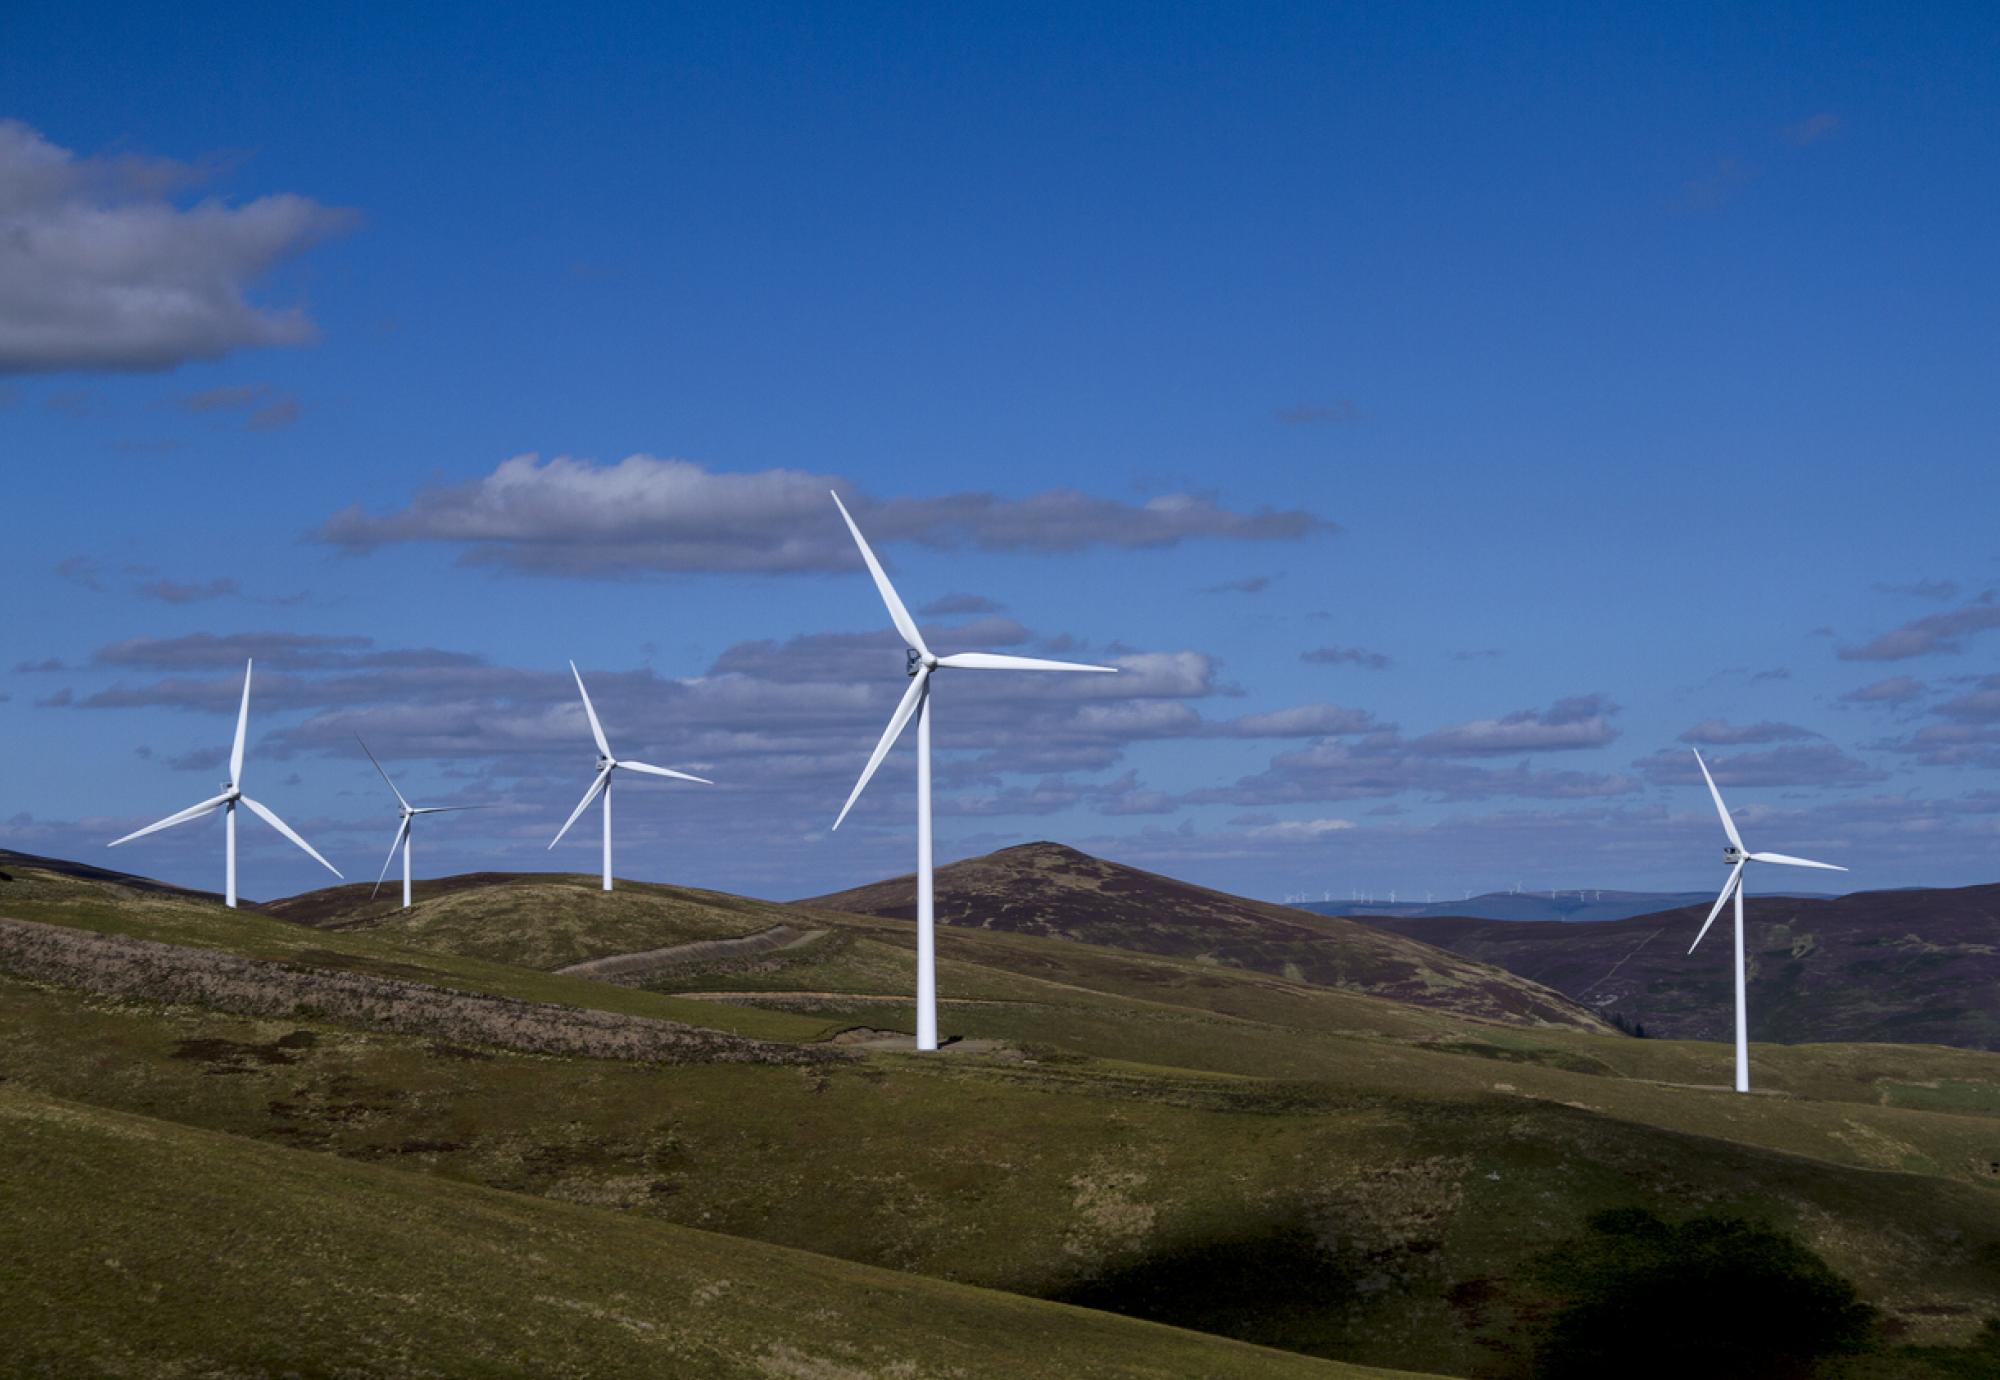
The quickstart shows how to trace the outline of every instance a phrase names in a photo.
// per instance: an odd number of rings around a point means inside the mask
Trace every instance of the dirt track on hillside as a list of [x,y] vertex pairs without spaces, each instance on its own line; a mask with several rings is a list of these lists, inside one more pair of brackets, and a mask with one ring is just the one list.
[[663,969],[703,963],[798,947],[827,933],[822,929],[800,931],[782,923],[751,935],[691,942],[644,951],[590,959],[553,970],[559,974],[634,986],[642,977]]

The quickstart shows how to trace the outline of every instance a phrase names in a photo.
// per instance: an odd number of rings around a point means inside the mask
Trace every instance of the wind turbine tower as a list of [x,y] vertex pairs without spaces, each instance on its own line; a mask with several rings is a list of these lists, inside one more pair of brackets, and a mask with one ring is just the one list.
[[1113,673],[1119,668],[972,651],[939,657],[932,652],[838,494],[832,496],[887,609],[893,624],[906,643],[906,673],[911,680],[832,828],[838,828],[913,715],[917,721],[917,931],[918,951],[916,1041],[918,1050],[936,1050],[937,1039],[932,820],[931,707],[931,678],[939,669],[1006,669]]
[[370,894],[371,901],[377,893],[400,847],[403,860],[402,887],[402,908],[406,910],[412,907],[412,875],[411,852],[412,821],[416,816],[436,813],[488,808],[484,805],[467,805],[440,807],[414,807],[405,799],[367,745],[357,734],[357,740],[397,799],[399,807],[399,826],[376,884]]
[[240,787],[246,747],[247,719],[253,664],[248,658],[236,729],[229,761],[229,778],[218,795],[109,843],[112,848],[146,835],[204,817],[220,808],[225,818],[225,903],[233,909],[238,905],[237,870],[236,808],[241,803],[340,879],[341,873],[268,808],[243,793]]
[[1747,1026],[1745,935],[1744,930],[1744,876],[1747,863],[1753,862],[1845,871],[1844,867],[1776,853],[1745,851],[1742,839],[1698,750],[1694,750],[1698,764],[1716,807],[1728,841],[1722,860],[1731,870],[1724,886],[1688,952],[1694,950],[1733,894],[1734,903],[1735,1088],[1739,1093],[1750,1091]]
[[548,847],[551,851],[593,800],[602,795],[602,891],[613,891],[611,786],[613,773],[620,769],[703,784],[714,784],[707,779],[633,760],[616,759],[610,749],[606,736],[573,660],[571,666],[598,752],[596,777],[577,806]]

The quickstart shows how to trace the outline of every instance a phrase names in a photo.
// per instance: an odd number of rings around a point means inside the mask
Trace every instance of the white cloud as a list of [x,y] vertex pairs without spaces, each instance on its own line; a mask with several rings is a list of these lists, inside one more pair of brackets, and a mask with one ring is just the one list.
[[375,516],[353,506],[329,518],[317,538],[356,553],[401,542],[433,542],[461,547],[463,561],[547,575],[602,577],[652,572],[782,572],[856,569],[859,559],[829,500],[828,490],[842,490],[874,546],[906,541],[943,549],[1070,551],[1100,545],[1124,548],[1165,547],[1190,539],[1291,540],[1336,530],[1333,524],[1302,511],[1236,511],[1202,495],[1174,494],[1136,505],[1059,489],[1011,500],[983,492],[871,502],[838,477],[789,468],[727,474],[684,459],[635,454],[613,464],[569,457],[515,456],[479,480],[424,489],[400,510]]
[[171,194],[201,179],[198,170],[178,163],[122,157],[79,158],[18,121],[0,119],[0,372],[159,370],[245,348],[307,343],[317,334],[302,310],[259,308],[245,295],[273,266],[352,224],[353,215],[293,194],[268,195],[234,206],[212,196],[183,207]]

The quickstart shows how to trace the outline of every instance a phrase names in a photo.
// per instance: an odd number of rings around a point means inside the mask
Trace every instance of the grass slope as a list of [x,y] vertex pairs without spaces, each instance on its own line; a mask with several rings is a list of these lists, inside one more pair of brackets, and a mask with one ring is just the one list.
[[373,902],[367,885],[332,887],[269,903],[261,909],[279,918],[325,930],[364,930],[395,942],[547,971],[591,959],[704,940],[740,937],[797,919],[785,906],[724,893],[621,880],[615,891],[605,894],[597,877],[574,874],[477,873],[419,882],[411,910],[401,910],[400,889],[386,886]]
[[[1895,1040],[2000,1050],[2000,886],[1857,893],[1828,900],[1749,895],[1746,906],[1746,951],[1750,968],[1749,1014],[1753,1038],[1778,1042]],[[1455,919],[1373,920],[1376,927],[1503,967],[1597,1009],[1617,1011],[1655,1034],[1698,1039],[1728,1039],[1733,1031],[1732,960],[1726,919],[1691,956],[1687,951],[1709,908],[1704,905],[1619,921],[1582,924]]]
[[[1603,1030],[1598,1017],[1556,993],[1509,973],[1358,922],[1240,898],[1097,858],[1045,841],[1016,847],[948,865],[936,872],[936,917],[941,924],[1054,937],[1147,953],[1184,957],[1501,1020]],[[914,877],[907,876],[798,903],[813,909],[913,918],[915,905]]]
[[731,1010],[534,970],[530,968],[399,942],[396,936],[367,931],[319,931],[246,909],[231,910],[207,895],[133,884],[134,879],[12,854],[0,885],[0,916],[217,951],[311,969],[360,973],[533,1002],[554,1003],[697,1024],[757,1038],[780,1040],[814,1040],[827,1034],[827,1025],[776,1011]]
[[1097,1313],[881,1270],[667,1224],[308,1155],[10,1089],[0,1089],[0,1177],[20,1190],[0,1222],[0,1302],[10,1373],[77,1376],[306,1375],[672,1376],[815,1380],[884,1376],[1364,1377],[1389,1375]]

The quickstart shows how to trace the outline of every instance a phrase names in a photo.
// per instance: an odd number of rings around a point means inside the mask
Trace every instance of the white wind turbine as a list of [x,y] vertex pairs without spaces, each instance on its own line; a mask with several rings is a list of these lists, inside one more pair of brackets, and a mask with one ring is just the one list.
[[932,653],[859,529],[836,493],[832,496],[857,545],[899,634],[907,642],[906,673],[912,679],[833,827],[837,829],[914,713],[917,719],[918,771],[917,831],[918,837],[917,902],[918,947],[917,1002],[917,1049],[937,1049],[931,789],[930,676],[940,668],[1115,672],[1118,668],[974,651],[940,657]]
[[571,666],[598,751],[597,776],[578,805],[548,847],[553,849],[594,799],[602,794],[602,889],[607,892],[613,890],[611,800],[611,776],[618,769],[707,784],[714,784],[705,778],[632,760],[621,760],[614,757],[580,675],[572,660]]
[[380,763],[357,734],[357,740],[399,802],[399,827],[376,884],[370,894],[371,901],[377,893],[399,848],[403,854],[402,908],[409,909],[412,905],[411,840],[413,818],[420,815],[484,808],[489,808],[484,805],[466,805],[443,807],[413,807],[401,794]]
[[1743,878],[1747,862],[1756,862],[1843,871],[1846,867],[1770,852],[1746,853],[1742,839],[1698,750],[1694,753],[1720,817],[1728,841],[1723,860],[1732,869],[1716,902],[1688,951],[1692,953],[1733,894],[1734,903],[1735,1088],[1739,1092],[1749,1092]]
[[252,811],[339,878],[341,874],[301,837],[265,806],[242,793],[240,787],[245,751],[252,662],[246,659],[245,680],[229,765],[229,779],[224,785],[223,793],[111,842],[107,846],[114,847],[140,837],[203,817],[218,809],[225,813],[226,906],[237,907],[236,846],[236,809],[239,803]]

